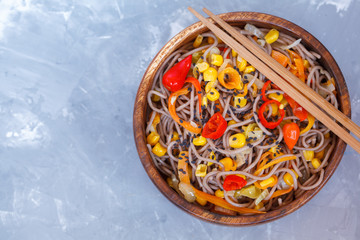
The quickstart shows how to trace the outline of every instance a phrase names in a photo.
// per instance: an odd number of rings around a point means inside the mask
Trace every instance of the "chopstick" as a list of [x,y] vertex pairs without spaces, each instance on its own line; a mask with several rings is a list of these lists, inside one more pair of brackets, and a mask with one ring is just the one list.
[[[189,11],[191,12],[219,38],[238,53],[259,71],[273,82],[296,101],[318,120],[331,130],[335,134],[360,154],[360,142],[352,136],[344,129],[340,126],[331,118],[314,104],[305,96],[301,92],[308,94],[308,89],[303,86],[296,84],[302,81],[296,77],[286,73],[289,71],[284,68],[285,71],[281,70],[283,67],[275,63],[275,60],[265,57],[265,53],[260,49],[261,52],[255,49],[259,48],[250,41],[242,41],[245,37],[239,33],[229,25],[213,14],[209,10],[204,9],[213,19],[216,22],[231,34],[233,34],[235,38],[243,44],[238,43],[234,38],[230,36],[214,24],[190,7],[188,7]],[[355,123],[349,124],[351,120],[341,113],[343,116],[339,115],[338,111],[330,111],[332,108],[318,100],[322,96],[317,96],[318,94],[313,91],[314,99],[320,107],[326,110],[329,114],[340,122],[341,120],[346,128],[358,136],[360,135],[360,128]],[[287,82],[288,81],[299,87],[295,88]],[[298,91],[297,88],[306,89]],[[265,59],[266,65],[261,59]],[[243,46],[244,45],[249,48],[249,50]]]
[[203,7],[203,11],[207,14],[214,20],[222,27],[232,35],[246,48],[260,59],[261,59],[271,68],[280,75],[282,76],[299,91],[306,94],[308,98],[313,100],[320,108],[325,109],[329,114],[331,116],[352,132],[360,139],[360,127],[356,124],[344,114],[327,101],[317,93],[305,83],[303,81],[299,81],[299,79],[274,59],[270,55],[266,53],[258,46],[252,42],[246,37],[236,30],[223,20],[219,17],[215,15],[207,9]]

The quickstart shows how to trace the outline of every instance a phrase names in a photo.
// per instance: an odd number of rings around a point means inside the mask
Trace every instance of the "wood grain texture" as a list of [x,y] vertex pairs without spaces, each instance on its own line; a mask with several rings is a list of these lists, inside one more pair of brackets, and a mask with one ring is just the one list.
[[[276,210],[261,215],[249,216],[225,216],[210,212],[197,205],[189,203],[169,187],[163,177],[156,168],[151,158],[146,145],[145,127],[148,107],[147,106],[147,93],[150,89],[154,77],[156,72],[167,57],[180,46],[192,40],[199,34],[209,30],[199,22],[185,29],[170,40],[158,53],[148,67],[140,84],[135,101],[133,119],[133,130],[138,153],[141,161],[149,177],[162,194],[177,206],[190,214],[199,218],[210,222],[232,226],[247,226],[269,222],[289,214],[300,208],[319,192],[333,174],[340,162],[346,148],[346,144],[342,141],[338,139],[333,153],[324,174],[324,180],[318,188],[308,191],[299,198],[295,200],[291,203]],[[319,53],[322,57],[319,61],[329,72],[335,79],[337,86],[339,105],[340,110],[349,117],[351,116],[350,102],[348,90],[343,76],[337,64],[334,59],[325,47],[313,36],[305,30],[298,26],[284,19],[267,14],[251,12],[235,12],[218,15],[223,19],[232,25],[242,27],[248,22],[260,27],[275,28],[296,38],[302,38],[302,43],[309,49]]]

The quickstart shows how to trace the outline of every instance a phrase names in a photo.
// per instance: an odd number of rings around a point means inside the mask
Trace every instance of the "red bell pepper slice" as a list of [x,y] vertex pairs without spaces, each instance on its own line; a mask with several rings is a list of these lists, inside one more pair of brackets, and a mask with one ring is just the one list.
[[258,116],[263,126],[267,128],[272,129],[276,128],[282,121],[285,115],[285,111],[284,110],[279,108],[280,118],[275,122],[268,122],[266,118],[264,117],[264,113],[266,109],[266,106],[273,103],[279,106],[280,108],[281,103],[275,100],[271,100],[267,101],[260,107]]
[[300,119],[300,121],[306,120],[308,116],[308,112],[300,105],[294,100],[286,94],[284,94],[284,96],[287,101],[291,107],[294,115]]
[[224,181],[223,186],[224,190],[228,191],[237,190],[238,190],[244,187],[247,183],[247,181],[243,178],[239,176],[235,175],[227,175]]
[[189,56],[185,58],[176,64],[165,73],[163,77],[162,82],[165,88],[172,92],[173,92],[177,91],[181,89],[185,83],[185,79],[190,69],[192,61],[192,55],[189,55]]
[[262,100],[266,102],[266,101],[270,101],[269,100],[266,96],[266,90],[269,85],[271,82],[269,79],[263,86],[262,90],[261,91]]
[[224,133],[227,127],[227,123],[226,121],[219,112],[217,112],[211,117],[205,125],[202,132],[202,136],[206,138],[209,138],[215,140],[221,137]]

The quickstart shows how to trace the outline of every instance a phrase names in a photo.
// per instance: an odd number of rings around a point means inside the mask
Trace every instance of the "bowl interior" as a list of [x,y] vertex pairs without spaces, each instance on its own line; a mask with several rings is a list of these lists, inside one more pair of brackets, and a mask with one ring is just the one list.
[[[323,182],[316,188],[306,192],[299,198],[287,205],[280,208],[261,215],[247,216],[226,216],[217,214],[209,211],[197,205],[188,202],[177,194],[166,182],[155,166],[151,158],[146,145],[145,125],[148,110],[146,96],[151,87],[156,72],[167,57],[175,50],[184,44],[193,40],[199,34],[209,30],[199,22],[188,27],[171,39],[159,52],[150,64],[146,71],[139,87],[135,102],[133,119],[134,123],[134,134],[137,148],[140,159],[146,171],[150,178],[159,190],[172,202],[183,210],[201,219],[211,222],[228,225],[241,226],[251,225],[268,222],[277,219],[297,210],[319,192],[329,179],[337,167],[345,151],[346,145],[342,140],[338,139],[328,165],[325,170]],[[259,27],[275,28],[280,31],[296,38],[302,38],[302,42],[308,50],[312,50],[321,55],[320,64],[325,67],[334,78],[337,84],[339,107],[341,111],[349,117],[351,115],[349,95],[344,78],[337,64],[334,59],[325,47],[312,35],[300,27],[288,21],[281,18],[266,14],[253,12],[235,12],[218,15],[232,25],[242,27],[247,23],[253,24]]]

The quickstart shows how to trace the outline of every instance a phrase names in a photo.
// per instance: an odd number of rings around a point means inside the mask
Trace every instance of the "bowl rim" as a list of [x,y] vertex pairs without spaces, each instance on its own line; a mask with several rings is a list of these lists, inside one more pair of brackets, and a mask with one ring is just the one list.
[[[175,192],[167,183],[155,166],[146,146],[145,124],[147,105],[147,92],[149,91],[156,72],[164,61],[166,56],[184,44],[192,39],[198,34],[209,30],[201,22],[197,22],[184,29],[168,41],[161,49],[153,59],[145,72],[138,89],[134,105],[133,120],[133,128],[135,141],[139,157],[145,170],[153,183],[163,195],[179,208],[192,215],[200,219],[213,223],[234,226],[249,226],[269,222],[285,216],[295,211],[304,205],[314,197],[326,184],[337,168],[346,149],[346,145],[342,140],[338,138],[335,148],[328,165],[325,170],[323,181],[319,186],[306,192],[299,198],[289,204],[272,211],[260,215],[244,216],[226,216],[211,212],[195,204],[189,203]],[[302,38],[302,43],[309,49],[315,50],[322,56],[321,63],[330,73],[334,78],[337,85],[339,105],[340,110],[350,118],[351,116],[351,108],[348,90],[342,73],[334,58],[322,43],[311,34],[299,26],[285,19],[270,14],[255,12],[230,12],[217,15],[227,22],[233,25],[243,25],[246,23],[252,23],[258,26],[264,25],[275,28],[290,35]]]

